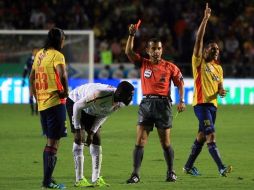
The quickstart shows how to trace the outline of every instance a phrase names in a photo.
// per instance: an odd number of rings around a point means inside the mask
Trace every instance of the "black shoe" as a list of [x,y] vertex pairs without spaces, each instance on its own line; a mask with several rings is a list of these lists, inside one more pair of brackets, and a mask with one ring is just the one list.
[[125,182],[128,184],[132,184],[140,182],[140,177],[136,174],[132,174],[130,178]]
[[166,181],[169,182],[175,182],[177,178],[177,177],[174,171],[169,171],[168,170],[167,175]]

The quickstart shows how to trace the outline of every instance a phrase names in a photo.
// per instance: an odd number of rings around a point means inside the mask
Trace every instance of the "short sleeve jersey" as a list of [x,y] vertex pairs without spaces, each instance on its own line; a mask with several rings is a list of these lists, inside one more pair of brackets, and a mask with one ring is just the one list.
[[217,108],[217,102],[218,84],[223,82],[223,71],[221,65],[214,61],[209,62],[205,62],[205,60],[201,57],[199,58],[194,55],[192,57],[192,66],[194,81],[193,107],[194,105],[205,103],[211,103],[215,105]]
[[138,62],[142,63],[141,64],[140,67],[140,73],[142,88],[143,95],[149,95],[147,94],[157,95],[168,96],[170,93],[171,80],[175,84],[173,85],[178,86],[183,82],[183,78],[179,68],[171,62],[161,59],[159,63],[158,64],[154,64],[149,60],[145,58],[140,57],[138,54],[139,58]]
[[41,111],[59,104],[64,103],[64,99],[60,99],[58,94],[57,91],[59,90],[63,90],[63,87],[60,81],[59,75],[56,71],[56,66],[60,64],[66,65],[65,64],[65,59],[63,54],[58,51],[53,49],[50,49],[46,50],[42,49],[36,54],[33,66],[33,68],[35,71],[35,82],[36,94],[38,105],[38,110]]

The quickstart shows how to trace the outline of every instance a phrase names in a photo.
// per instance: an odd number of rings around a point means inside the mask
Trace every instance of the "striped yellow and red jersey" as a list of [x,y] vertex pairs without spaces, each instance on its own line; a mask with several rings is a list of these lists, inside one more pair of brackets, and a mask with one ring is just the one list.
[[38,110],[41,111],[59,104],[64,103],[65,99],[60,99],[58,94],[57,91],[62,90],[63,90],[63,87],[60,81],[60,79],[56,71],[56,65],[61,64],[65,65],[65,59],[63,54],[58,51],[53,49],[49,49],[47,50],[41,49],[36,55],[33,66],[33,68],[35,71],[35,82],[36,94],[38,105]]
[[211,103],[215,105],[217,108],[217,101],[218,85],[219,83],[223,83],[223,71],[221,65],[216,62],[217,61],[205,62],[205,60],[201,57],[196,57],[194,54],[192,57],[192,68],[194,80],[194,88],[193,101],[192,105],[194,106],[198,104],[207,103]]
[[149,60],[138,55],[140,59],[136,60],[142,65],[138,65],[141,67],[140,73],[141,71],[141,77],[142,89],[143,95],[147,95],[150,94],[155,95],[168,96],[170,93],[171,80],[174,84],[176,86],[182,85],[183,81],[183,78],[181,73],[178,67],[172,63],[168,61],[162,59],[158,64],[154,64]]

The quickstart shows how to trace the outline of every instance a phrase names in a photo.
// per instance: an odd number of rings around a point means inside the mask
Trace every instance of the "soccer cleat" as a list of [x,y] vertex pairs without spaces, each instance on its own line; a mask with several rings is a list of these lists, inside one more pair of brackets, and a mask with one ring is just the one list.
[[94,187],[102,187],[107,186],[107,187],[111,185],[107,183],[106,183],[104,179],[103,179],[101,175],[93,184]]
[[168,171],[167,174],[166,181],[169,182],[175,182],[177,179],[177,177],[174,171]]
[[221,176],[226,177],[227,177],[227,174],[232,172],[233,167],[230,165],[226,167],[225,166],[222,170],[221,168],[219,172]]
[[47,185],[42,187],[42,189],[65,189],[67,188],[63,185],[65,184],[58,184],[51,182],[51,183]]
[[183,168],[183,172],[190,175],[195,176],[200,176],[201,175],[196,167],[193,167],[190,169]]
[[132,174],[130,178],[125,182],[128,184],[132,184],[140,182],[140,177],[136,174]]
[[77,182],[75,182],[74,186],[77,187],[90,187],[94,186],[90,183],[88,181],[86,178],[84,178],[82,179]]

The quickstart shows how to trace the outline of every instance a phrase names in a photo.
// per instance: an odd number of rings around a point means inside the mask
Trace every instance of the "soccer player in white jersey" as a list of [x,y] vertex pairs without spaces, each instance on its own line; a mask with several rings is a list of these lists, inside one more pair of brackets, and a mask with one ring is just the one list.
[[[102,153],[100,133],[100,129],[101,125],[105,122],[108,116],[115,111],[124,106],[128,106],[132,99],[134,91],[134,87],[130,83],[126,81],[122,81],[116,88],[112,86],[104,84],[98,83],[90,83],[82,85],[72,90],[69,94],[66,104],[71,126],[72,133],[74,134],[73,151],[76,179],[74,186],[78,187],[101,186],[107,186],[110,185],[106,183],[100,175],[101,166],[102,160]],[[90,148],[90,152],[92,159],[92,184],[88,182],[88,180],[84,176],[83,168],[84,164],[84,158],[83,151],[85,142]],[[85,130],[88,135],[85,141],[84,134]]]

